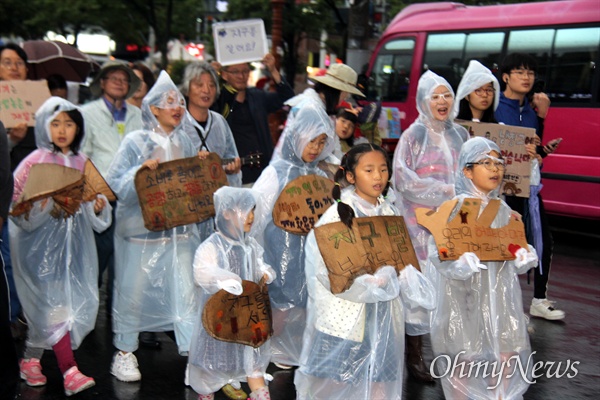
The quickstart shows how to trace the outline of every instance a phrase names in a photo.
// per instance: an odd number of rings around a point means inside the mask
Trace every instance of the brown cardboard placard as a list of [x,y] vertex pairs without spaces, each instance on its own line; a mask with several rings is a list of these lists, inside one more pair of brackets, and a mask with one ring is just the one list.
[[526,144],[532,143],[536,133],[534,128],[528,128],[508,125],[489,123],[484,123],[461,120],[456,120],[455,122],[465,127],[469,132],[471,136],[479,136],[487,138],[496,143],[499,147],[506,164],[501,191],[502,194],[523,197],[529,197],[530,191],[530,187],[529,183],[531,171],[530,157],[525,147]]
[[341,222],[327,224],[314,228],[315,235],[319,249],[329,273],[331,291],[335,294],[342,293],[350,287],[355,278],[364,274],[373,274],[379,267],[389,265],[394,267],[398,273],[407,265],[412,264],[415,268],[420,269],[418,261],[403,217],[399,216],[377,216],[373,217],[354,218],[351,229]]
[[89,158],[85,163],[84,174],[85,183],[83,196],[85,201],[89,201],[95,198],[97,194],[101,194],[105,195],[108,201],[112,202],[116,201],[116,196],[95,166]]
[[12,81],[0,81],[0,119],[7,129],[13,127],[21,123],[26,122],[28,126],[35,126],[35,114],[39,107],[51,96],[47,84],[46,80],[34,81],[27,80],[23,81],[10,80]]
[[153,231],[160,231],[187,224],[200,222],[214,216],[215,212],[213,201],[214,192],[227,184],[226,174],[221,165],[221,160],[217,154],[211,152],[206,159],[202,160],[195,156],[193,157],[160,163],[155,171],[145,167],[136,173],[135,184],[146,229]]
[[65,212],[67,216],[73,215],[78,209],[83,197],[84,180],[81,172],[76,169],[56,164],[45,163],[37,164],[31,166],[28,177],[20,197],[11,211],[11,215],[16,216],[28,213],[31,209],[34,202],[46,198],[53,197],[57,205],[61,207]]
[[332,190],[335,182],[325,177],[312,174],[296,178],[285,186],[275,203],[272,213],[274,224],[280,228],[288,232],[301,235],[306,235],[311,230],[318,219],[329,207],[333,203]]
[[480,215],[481,200],[476,198],[466,198],[463,203],[460,210],[452,220],[448,221],[451,213],[458,203],[458,199],[446,201],[436,211],[423,208],[416,209],[417,222],[431,232],[435,240],[440,260],[456,260],[466,252],[474,252],[481,261],[495,261],[514,260],[516,251],[520,248],[528,248],[525,233],[524,225],[519,215],[514,212],[511,216],[510,221],[506,226],[499,228],[490,227],[498,211],[501,201],[497,199],[491,200]]
[[222,290],[211,296],[205,305],[202,315],[202,322],[205,329],[210,336],[219,340],[247,345],[257,348],[266,342],[273,334],[271,306],[267,286],[262,279],[259,284],[246,280],[242,280],[243,291],[241,295],[234,295]]

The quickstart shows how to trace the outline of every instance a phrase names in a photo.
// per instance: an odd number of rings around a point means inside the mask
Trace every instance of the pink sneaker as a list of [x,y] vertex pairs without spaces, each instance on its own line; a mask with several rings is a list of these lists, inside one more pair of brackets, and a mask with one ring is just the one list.
[[199,394],[198,400],[214,400],[214,393],[212,393],[207,395]]
[[26,381],[26,384],[33,387],[46,385],[47,379],[42,373],[41,370],[40,360],[35,358],[27,359],[21,359],[19,363],[20,369],[20,378]]
[[65,394],[68,396],[78,393],[95,385],[94,379],[86,376],[79,371],[77,365],[69,369],[64,375],[64,382]]

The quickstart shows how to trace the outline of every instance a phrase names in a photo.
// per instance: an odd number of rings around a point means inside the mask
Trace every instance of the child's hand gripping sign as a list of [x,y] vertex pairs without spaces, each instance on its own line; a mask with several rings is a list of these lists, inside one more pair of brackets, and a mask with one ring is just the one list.
[[463,203],[460,210],[452,220],[448,221],[450,214],[457,204],[458,199],[450,200],[444,203],[435,211],[423,208],[415,209],[418,223],[429,230],[434,237],[438,250],[440,261],[456,260],[464,253],[468,252],[475,253],[480,261],[495,261],[514,260],[516,252],[521,248],[528,248],[524,227],[519,215],[514,212],[511,216],[510,221],[506,226],[499,228],[490,227],[497,214],[500,204],[500,200],[491,200],[479,216],[481,200],[476,198],[466,198]]
[[321,176],[312,174],[296,178],[285,186],[277,200],[274,206],[272,215],[274,224],[280,228],[288,232],[301,235],[306,235],[310,231],[321,216],[333,202],[331,195],[334,184],[331,180]]
[[264,344],[273,334],[271,309],[267,286],[263,278],[259,284],[246,280],[242,281],[243,292],[239,295],[234,295],[222,289],[212,296],[205,305],[202,316],[203,326],[210,336],[218,340],[242,344],[257,348]]
[[419,264],[403,218],[399,216],[377,216],[373,217],[354,218],[351,229],[341,222],[330,223],[315,228],[315,235],[319,249],[329,273],[331,292],[335,294],[341,293],[349,289],[355,278],[365,274],[373,274],[382,266],[393,266],[399,274],[404,267],[410,264],[419,270]]

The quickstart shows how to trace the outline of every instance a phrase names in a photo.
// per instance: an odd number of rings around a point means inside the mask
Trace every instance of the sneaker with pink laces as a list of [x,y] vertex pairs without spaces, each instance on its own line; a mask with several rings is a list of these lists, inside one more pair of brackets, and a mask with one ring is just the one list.
[[77,365],[69,369],[64,375],[64,387],[66,396],[70,396],[74,394],[78,393],[91,387],[95,385],[95,382],[93,378],[86,376],[79,371]]
[[28,386],[36,387],[45,385],[48,379],[42,374],[40,360],[36,358],[32,358],[30,359],[21,359],[19,363],[20,369],[20,378],[24,380]]

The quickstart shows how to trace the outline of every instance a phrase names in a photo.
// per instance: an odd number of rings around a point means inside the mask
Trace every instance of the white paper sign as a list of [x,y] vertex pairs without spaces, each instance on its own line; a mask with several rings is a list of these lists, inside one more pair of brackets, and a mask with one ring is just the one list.
[[262,60],[265,55],[269,52],[263,19],[250,19],[230,22],[213,23],[213,33],[216,56],[217,61],[224,66]]

